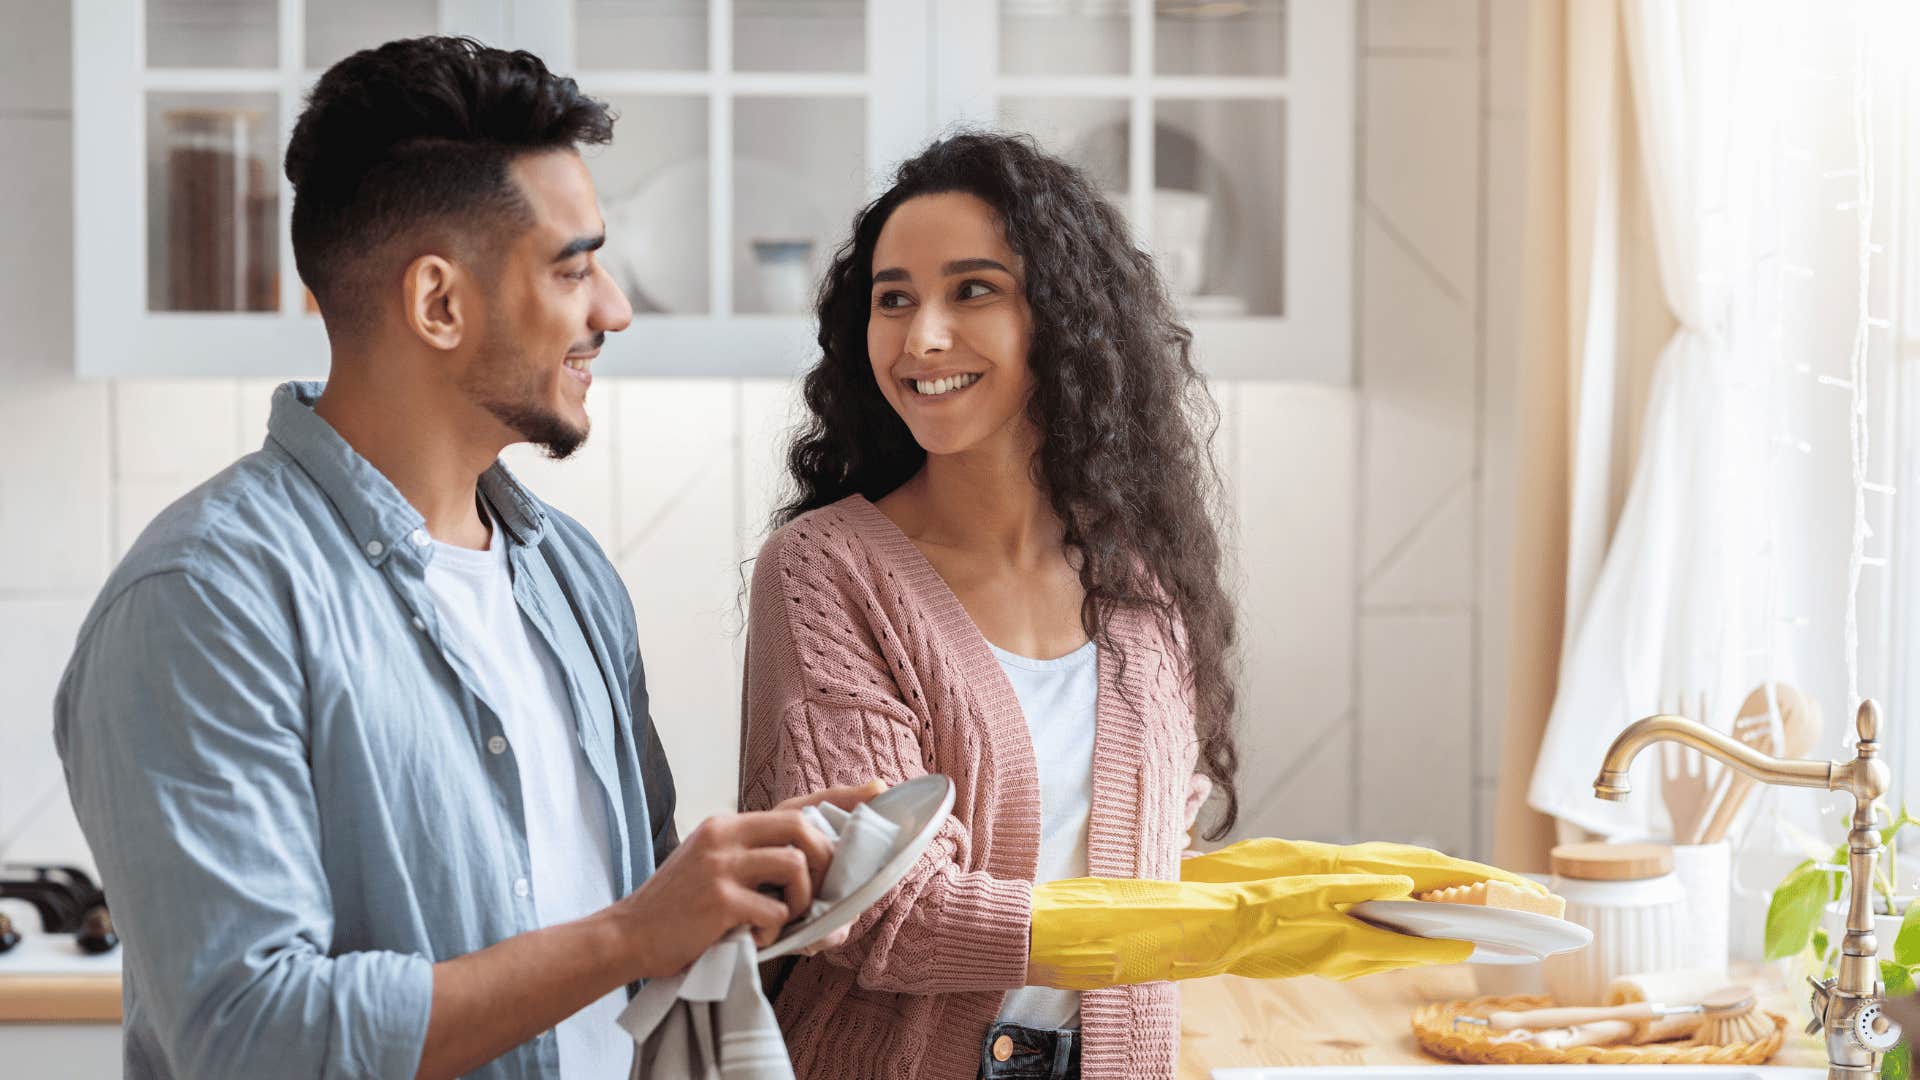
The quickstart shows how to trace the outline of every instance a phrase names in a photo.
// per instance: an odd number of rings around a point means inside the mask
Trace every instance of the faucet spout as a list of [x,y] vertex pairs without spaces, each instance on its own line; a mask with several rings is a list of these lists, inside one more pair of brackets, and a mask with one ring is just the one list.
[[1724,734],[1677,715],[1659,714],[1636,721],[1619,734],[1609,748],[1593,787],[1598,798],[1621,802],[1632,791],[1627,772],[1639,751],[1657,741],[1674,741],[1715,759],[1766,784],[1831,790],[1848,786],[1842,777],[1849,763],[1774,758]]
[[1879,1014],[1883,987],[1879,975],[1871,900],[1874,870],[1882,846],[1875,807],[1890,785],[1890,770],[1880,755],[1879,737],[1882,723],[1877,703],[1866,699],[1857,710],[1855,757],[1845,762],[1774,758],[1727,735],[1676,715],[1658,714],[1633,722],[1611,743],[1593,787],[1598,798],[1620,801],[1631,792],[1628,771],[1639,752],[1656,741],[1676,741],[1769,785],[1847,791],[1855,804],[1847,846],[1849,892],[1845,933],[1836,978],[1815,984],[1813,1031],[1825,1029],[1831,1080],[1877,1075],[1881,1054],[1899,1041],[1899,1028]]

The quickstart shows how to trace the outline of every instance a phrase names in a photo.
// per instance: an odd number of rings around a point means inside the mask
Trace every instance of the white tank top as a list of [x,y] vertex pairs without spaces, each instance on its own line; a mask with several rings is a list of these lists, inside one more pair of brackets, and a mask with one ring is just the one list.
[[[1098,669],[1096,644],[1091,641],[1068,655],[1049,660],[1034,660],[991,647],[1014,690],[1029,728],[1035,753],[1042,804],[1041,837],[1035,883],[1088,876],[1087,844],[1092,793],[1092,763],[1097,711]],[[997,1020],[1038,1029],[1079,1028],[1080,993],[1076,991],[1042,987],[1024,987],[1006,993]]]

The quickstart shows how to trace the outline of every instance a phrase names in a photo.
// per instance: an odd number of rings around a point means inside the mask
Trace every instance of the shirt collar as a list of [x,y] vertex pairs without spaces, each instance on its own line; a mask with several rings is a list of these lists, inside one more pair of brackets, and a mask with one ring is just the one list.
[[[359,549],[377,564],[418,532],[424,537],[424,518],[377,468],[354,450],[313,408],[324,387],[322,382],[289,381],[275,389],[268,425],[268,439],[281,447],[315,481],[342,516]],[[497,513],[514,545],[538,545],[544,534],[547,518],[544,507],[498,460],[479,477],[479,491]]]

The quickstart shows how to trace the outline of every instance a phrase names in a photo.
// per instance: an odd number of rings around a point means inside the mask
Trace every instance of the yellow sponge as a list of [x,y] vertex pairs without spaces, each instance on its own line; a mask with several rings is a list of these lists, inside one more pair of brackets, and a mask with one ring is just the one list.
[[1565,899],[1552,893],[1537,893],[1521,889],[1505,882],[1494,880],[1434,890],[1414,895],[1419,901],[1476,905],[1533,912],[1556,918],[1564,917]]

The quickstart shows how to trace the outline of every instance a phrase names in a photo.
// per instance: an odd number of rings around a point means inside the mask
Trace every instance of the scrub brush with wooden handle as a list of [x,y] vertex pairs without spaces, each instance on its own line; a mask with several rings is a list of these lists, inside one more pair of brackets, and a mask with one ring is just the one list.
[[1484,1018],[1458,1017],[1456,1023],[1480,1023],[1498,1032],[1524,1028],[1535,1031],[1608,1021],[1629,1021],[1639,1024],[1652,1024],[1681,1016],[1699,1017],[1700,1025],[1692,1041],[1709,1046],[1752,1041],[1770,1032],[1770,1021],[1758,1012],[1756,999],[1748,988],[1735,986],[1710,993],[1693,1005],[1668,1006],[1653,1002],[1638,1002],[1603,1007],[1559,1007],[1527,1010],[1495,1011]]

